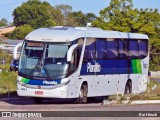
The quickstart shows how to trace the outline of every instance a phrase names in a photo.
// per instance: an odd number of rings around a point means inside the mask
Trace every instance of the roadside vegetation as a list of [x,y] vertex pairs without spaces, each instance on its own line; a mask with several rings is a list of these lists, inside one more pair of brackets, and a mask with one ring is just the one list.
[[[9,97],[10,97],[13,95],[11,94],[15,94],[12,96],[16,97],[16,87],[17,73],[15,72],[11,72],[8,70],[8,67],[6,67],[7,69],[3,69],[3,70],[0,74],[0,98]],[[7,66],[9,66],[8,64]]]
[[10,55],[6,53],[1,50],[0,51],[0,71],[1,69],[0,76],[0,98],[3,97],[9,97],[12,93],[16,91],[16,83],[17,73],[15,72],[10,72],[10,64],[12,59],[12,55]]
[[6,93],[10,94],[12,92],[16,91],[16,85],[17,73],[15,72],[2,71],[0,74],[0,94],[6,94]]
[[151,81],[148,85],[147,90],[145,92],[138,95],[133,96],[129,99],[132,100],[160,100],[160,83],[156,81]]
[[[117,96],[118,95],[112,95],[108,97],[107,101],[111,101],[109,102],[116,104],[120,104],[124,102],[122,101],[129,101],[126,103],[129,103],[134,100],[160,100],[160,83],[159,83],[156,81],[150,81],[150,83],[148,83],[147,88],[147,90],[145,92],[138,94],[133,95],[135,94],[127,94],[121,95],[121,94]],[[112,101],[114,102],[111,102]]]
[[[12,59],[12,55],[11,55],[6,52],[4,52],[1,48],[0,50],[0,69],[4,70],[5,71],[9,71],[10,65]],[[0,45],[2,42],[3,41],[0,41]]]

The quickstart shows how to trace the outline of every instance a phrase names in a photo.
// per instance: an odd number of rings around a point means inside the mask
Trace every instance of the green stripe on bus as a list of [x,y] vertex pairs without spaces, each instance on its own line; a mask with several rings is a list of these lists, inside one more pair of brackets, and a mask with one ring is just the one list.
[[21,81],[22,82],[27,84],[30,80],[31,79],[22,78]]
[[141,60],[137,60],[137,71],[138,73],[142,73]]
[[137,69],[135,68],[137,68],[136,64],[136,60],[132,60],[132,65],[133,73],[137,73]]
[[139,59],[135,59],[133,60],[132,61],[132,65],[133,73],[142,73],[141,62]]

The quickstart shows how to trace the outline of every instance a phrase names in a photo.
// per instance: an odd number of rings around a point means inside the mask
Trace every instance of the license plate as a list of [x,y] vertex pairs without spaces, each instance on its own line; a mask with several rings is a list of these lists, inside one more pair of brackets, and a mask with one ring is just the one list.
[[35,91],[35,94],[38,95],[43,95],[43,91]]

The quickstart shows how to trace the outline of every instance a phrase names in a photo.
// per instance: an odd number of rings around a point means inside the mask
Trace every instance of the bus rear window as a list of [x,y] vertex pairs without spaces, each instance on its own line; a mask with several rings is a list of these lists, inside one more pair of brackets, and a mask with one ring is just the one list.
[[139,58],[142,59],[146,57],[148,53],[148,48],[147,50],[148,46],[148,42],[145,40],[139,40]]

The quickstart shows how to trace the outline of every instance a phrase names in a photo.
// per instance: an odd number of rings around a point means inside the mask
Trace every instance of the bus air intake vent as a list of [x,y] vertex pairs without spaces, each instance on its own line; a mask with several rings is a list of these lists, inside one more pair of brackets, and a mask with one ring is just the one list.
[[48,30],[68,30],[68,28],[66,27],[55,27],[51,28],[48,28]]

